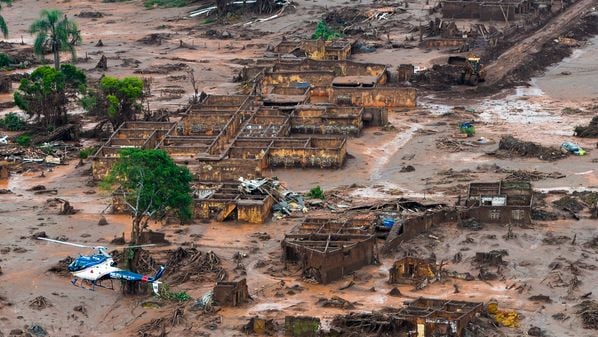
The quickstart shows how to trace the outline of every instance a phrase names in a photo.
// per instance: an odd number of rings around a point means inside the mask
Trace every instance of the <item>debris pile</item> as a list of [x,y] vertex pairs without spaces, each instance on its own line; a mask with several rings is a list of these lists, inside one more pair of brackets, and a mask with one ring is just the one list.
[[594,116],[590,122],[587,126],[579,126],[575,127],[574,131],[575,135],[579,137],[592,138],[598,138],[598,116]]
[[68,270],[68,265],[72,263],[74,259],[72,257],[68,256],[67,257],[61,260],[55,265],[48,269],[49,272],[55,273],[61,276],[65,277],[70,275],[69,271]]
[[579,304],[575,306],[577,309],[577,313],[581,318],[585,329],[589,329],[598,330],[598,303],[594,300],[584,300]]
[[561,150],[555,147],[547,147],[531,142],[522,141],[510,135],[502,137],[499,143],[499,154],[509,157],[516,155],[523,157],[535,157],[542,160],[551,161],[561,159],[567,156],[567,155],[561,152]]
[[37,310],[42,310],[46,308],[51,307],[52,305],[48,300],[48,299],[43,296],[39,296],[29,302],[29,306]]
[[269,195],[276,201],[272,208],[275,213],[274,217],[279,218],[290,215],[295,211],[307,212],[307,208],[305,206],[305,202],[302,195],[298,193],[290,191],[283,187],[279,181],[275,179],[267,178],[248,180],[241,178],[239,178],[240,183],[239,190],[242,194],[251,195],[256,194],[265,195]]
[[201,276],[210,273],[216,275],[216,281],[221,281],[226,279],[227,275],[221,264],[220,258],[214,252],[210,251],[206,253],[200,251],[195,248],[185,248],[179,247],[178,249],[168,252],[168,258],[165,265],[166,271],[165,278],[169,280],[169,283],[173,285],[183,283],[191,279],[196,279]]
[[322,307],[330,308],[349,309],[353,309],[360,303],[355,302],[351,302],[342,298],[338,296],[334,296],[329,299],[325,298],[321,298],[316,302]]

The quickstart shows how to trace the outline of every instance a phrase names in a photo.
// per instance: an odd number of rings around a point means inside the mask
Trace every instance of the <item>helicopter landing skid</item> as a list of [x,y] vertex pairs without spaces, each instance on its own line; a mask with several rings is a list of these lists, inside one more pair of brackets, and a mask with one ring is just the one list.
[[[111,278],[109,284],[104,285],[102,280],[91,281],[77,278],[76,277],[71,280],[71,284],[77,287],[94,291],[96,287],[105,288],[105,289],[114,290],[113,282]],[[87,287],[84,285],[88,285]]]

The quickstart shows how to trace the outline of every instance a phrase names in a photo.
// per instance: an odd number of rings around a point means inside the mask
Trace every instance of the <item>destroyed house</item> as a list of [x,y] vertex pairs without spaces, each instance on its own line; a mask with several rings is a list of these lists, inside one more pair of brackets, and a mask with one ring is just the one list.
[[307,57],[314,60],[345,60],[349,58],[354,41],[342,39],[338,39],[331,41],[327,41],[322,39],[314,40],[286,40],[284,39],[272,48],[272,50],[276,55],[281,56],[290,54],[299,57]]
[[441,3],[441,11],[444,18],[453,19],[478,19],[482,21],[509,21],[514,19],[518,16],[529,12],[533,1],[523,0],[494,0],[490,1],[480,0],[467,0],[463,1],[457,0],[443,0]]
[[298,264],[302,270],[303,277],[315,280],[320,283],[326,284],[339,279],[344,275],[354,271],[366,265],[374,263],[377,259],[376,237],[372,235],[352,234],[313,234],[287,234],[282,242],[283,256],[283,262]]
[[274,200],[272,196],[264,193],[252,194],[242,193],[239,188],[240,182],[222,182],[220,183],[205,183],[196,185],[194,193],[194,217],[200,219],[215,219],[218,221],[224,221],[230,219],[252,223],[262,223],[266,221],[270,214]]
[[421,282],[426,279],[435,277],[437,271],[436,262],[433,260],[414,257],[410,256],[406,256],[394,262],[389,271],[389,284]]
[[415,107],[417,93],[415,88],[390,85],[391,76],[385,65],[344,61],[285,60],[276,62],[272,67],[264,69],[262,73],[255,77],[255,90],[265,96],[277,87],[308,87],[310,91],[309,96],[306,102],[312,104],[327,104],[360,107],[380,110],[401,107]]
[[417,336],[428,337],[440,336],[453,337],[462,337],[464,330],[468,323],[474,319],[476,315],[482,312],[484,303],[432,299],[426,298],[419,298],[408,304],[392,317],[392,324],[395,331],[410,332],[416,332]]
[[216,304],[222,306],[239,306],[247,302],[250,298],[246,281],[246,279],[242,279],[238,281],[228,281],[230,282],[223,281],[217,283],[213,290],[213,299]]
[[530,182],[524,181],[501,181],[489,183],[471,183],[469,187],[467,199],[465,201],[468,216],[482,223],[517,224],[529,224],[531,221],[532,197],[532,187]]
[[299,234],[309,234],[313,233],[320,234],[349,234],[366,235],[373,234],[375,230],[375,217],[368,215],[360,215],[348,219],[344,219],[325,217],[308,217],[297,227],[295,232]]
[[95,179],[102,179],[110,170],[113,164],[118,160],[120,151],[128,148],[149,149],[153,149],[157,147],[158,143],[175,128],[176,123],[160,122],[127,121],[123,123],[98,150],[92,157],[92,174]]

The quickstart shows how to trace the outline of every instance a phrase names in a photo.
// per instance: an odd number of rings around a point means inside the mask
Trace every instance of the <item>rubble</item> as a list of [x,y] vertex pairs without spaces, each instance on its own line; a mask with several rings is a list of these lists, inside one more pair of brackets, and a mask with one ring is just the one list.
[[350,302],[338,296],[334,296],[329,299],[325,298],[320,298],[316,303],[322,307],[329,308],[335,308],[348,310],[353,309],[358,305],[360,305],[356,302]]
[[531,142],[522,141],[512,136],[503,136],[499,143],[499,149],[498,154],[509,157],[515,155],[526,157],[534,157],[543,160],[552,161],[564,158],[567,154],[562,153],[559,148],[553,147],[547,147]]
[[575,136],[579,137],[590,138],[598,138],[598,116],[594,116],[587,126],[579,126],[575,127],[574,132]]
[[577,310],[576,313],[581,317],[584,329],[589,329],[598,330],[598,302],[591,300],[585,300],[575,306]]
[[29,306],[37,310],[42,310],[52,306],[52,305],[48,300],[48,299],[43,296],[39,296],[29,302]]

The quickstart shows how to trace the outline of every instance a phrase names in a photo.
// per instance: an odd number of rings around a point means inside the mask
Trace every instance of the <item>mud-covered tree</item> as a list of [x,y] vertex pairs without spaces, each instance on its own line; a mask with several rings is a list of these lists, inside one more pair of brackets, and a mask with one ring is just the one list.
[[[3,34],[4,38],[8,37],[8,28],[6,23],[3,17],[0,14],[0,31]],[[10,5],[12,2],[12,0],[0,0],[0,10],[2,10],[2,3]]]
[[71,52],[73,64],[76,60],[76,51],[75,46],[81,42],[81,37],[76,23],[68,19],[61,11],[54,9],[44,9],[41,13],[40,18],[32,23],[30,30],[30,34],[37,34],[34,43],[34,52],[42,57],[46,47],[50,49],[53,54],[55,70],[60,68],[60,51],[67,51]]
[[18,89],[14,94],[14,100],[16,105],[23,110],[36,122],[47,128],[53,128],[63,125],[68,122],[67,108],[68,104],[75,101],[78,95],[86,91],[86,76],[82,71],[71,65],[64,64],[57,70],[49,66],[42,66],[33,71],[29,77],[22,79]]
[[[182,221],[191,218],[191,204],[192,200],[190,184],[193,178],[186,167],[177,165],[164,150],[125,149],[120,152],[119,159],[112,168],[109,174],[104,180],[103,185],[116,186],[123,192],[125,203],[131,211],[132,218],[131,241],[139,245],[142,231],[146,229],[150,220],[161,221],[168,215],[175,215]],[[133,271],[137,272],[139,255],[137,249],[127,257],[127,267]],[[139,292],[139,283],[127,283],[123,290],[130,295]]]
[[226,14],[228,10],[229,0],[216,0],[216,6],[218,14],[222,16]]
[[274,1],[272,0],[257,0],[255,5],[255,9],[258,14],[269,13],[273,12],[274,6]]
[[107,118],[111,123],[114,128],[116,128],[125,121],[135,120],[137,114],[142,113],[143,107],[144,89],[145,85],[143,80],[137,77],[126,77],[122,79],[106,76],[99,81],[98,87],[92,90],[88,94],[82,101],[84,108],[90,113]]

